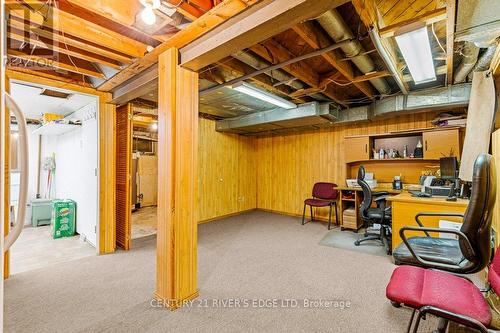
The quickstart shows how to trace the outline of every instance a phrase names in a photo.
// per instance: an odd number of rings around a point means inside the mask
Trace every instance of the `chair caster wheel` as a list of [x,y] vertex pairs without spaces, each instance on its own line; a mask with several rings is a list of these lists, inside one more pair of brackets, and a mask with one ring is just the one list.
[[355,241],[354,244],[355,246],[359,246],[360,244],[360,242],[359,241]]
[[401,306],[401,304],[393,301],[391,301],[391,304],[396,308],[400,308]]

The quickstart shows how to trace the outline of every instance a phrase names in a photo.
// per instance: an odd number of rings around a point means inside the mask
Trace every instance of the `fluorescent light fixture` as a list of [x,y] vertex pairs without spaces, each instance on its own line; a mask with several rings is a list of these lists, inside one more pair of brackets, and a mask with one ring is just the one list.
[[411,75],[415,84],[420,84],[437,80],[436,76],[429,38],[426,25],[413,30],[395,34],[395,39],[409,69]]
[[237,91],[248,95],[261,100],[275,105],[282,108],[287,109],[292,109],[297,107],[297,105],[282,98],[268,92],[260,89],[244,82],[240,82],[232,86],[231,88]]

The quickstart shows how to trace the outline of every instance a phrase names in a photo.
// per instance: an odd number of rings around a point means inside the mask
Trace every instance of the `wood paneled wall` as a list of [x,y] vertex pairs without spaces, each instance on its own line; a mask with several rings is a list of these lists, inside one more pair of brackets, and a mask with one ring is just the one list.
[[199,177],[199,220],[202,222],[256,208],[256,191],[257,175],[255,139],[236,135],[219,133],[215,131],[215,121],[199,118]]
[[[333,182],[345,186],[346,166],[344,158],[344,151],[349,148],[344,146],[344,137],[353,135],[372,134],[432,127],[430,121],[435,117],[436,112],[408,115],[366,123],[361,123],[290,135],[267,137],[256,139],[258,180],[257,185],[257,207],[261,209],[297,215],[302,215],[303,200],[310,196],[313,184],[319,181]],[[326,211],[322,210],[321,216],[326,216]]]

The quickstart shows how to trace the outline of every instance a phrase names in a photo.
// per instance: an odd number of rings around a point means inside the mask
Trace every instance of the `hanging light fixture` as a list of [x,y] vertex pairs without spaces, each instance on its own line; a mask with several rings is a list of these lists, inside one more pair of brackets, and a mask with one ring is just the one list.
[[145,24],[150,25],[154,25],[156,22],[156,16],[154,10],[160,8],[161,6],[161,1],[159,0],[139,0],[140,2],[144,7],[143,11],[141,13],[141,18]]

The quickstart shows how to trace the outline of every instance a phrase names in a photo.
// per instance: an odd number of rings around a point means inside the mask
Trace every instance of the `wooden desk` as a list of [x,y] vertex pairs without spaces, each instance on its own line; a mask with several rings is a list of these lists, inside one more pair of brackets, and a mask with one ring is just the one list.
[[[415,220],[415,216],[419,213],[423,212],[460,213],[464,213],[470,200],[459,199],[455,202],[447,201],[445,197],[436,197],[428,198],[412,197],[408,192],[404,192],[398,195],[387,198],[392,204],[392,245],[393,249],[403,242],[398,232],[404,226],[418,226]],[[445,220],[457,222],[461,222],[461,219],[449,217],[422,217],[421,220],[426,227],[439,227],[439,220]],[[412,236],[423,236],[423,233],[416,233],[408,232],[407,235]],[[431,234],[431,236],[439,236],[436,234]]]
[[[362,225],[362,223],[359,212],[359,207],[361,203],[363,198],[362,191],[361,187],[353,187],[341,186],[336,188],[340,191],[339,210],[340,225],[342,229],[347,229],[358,230]],[[372,191],[375,192],[387,192],[391,194],[399,194],[403,192],[400,190],[395,190],[390,187],[383,186],[381,187],[373,188]],[[353,194],[353,198],[347,198],[348,194]],[[349,210],[344,214],[345,210]],[[347,213],[351,211],[353,213]]]

